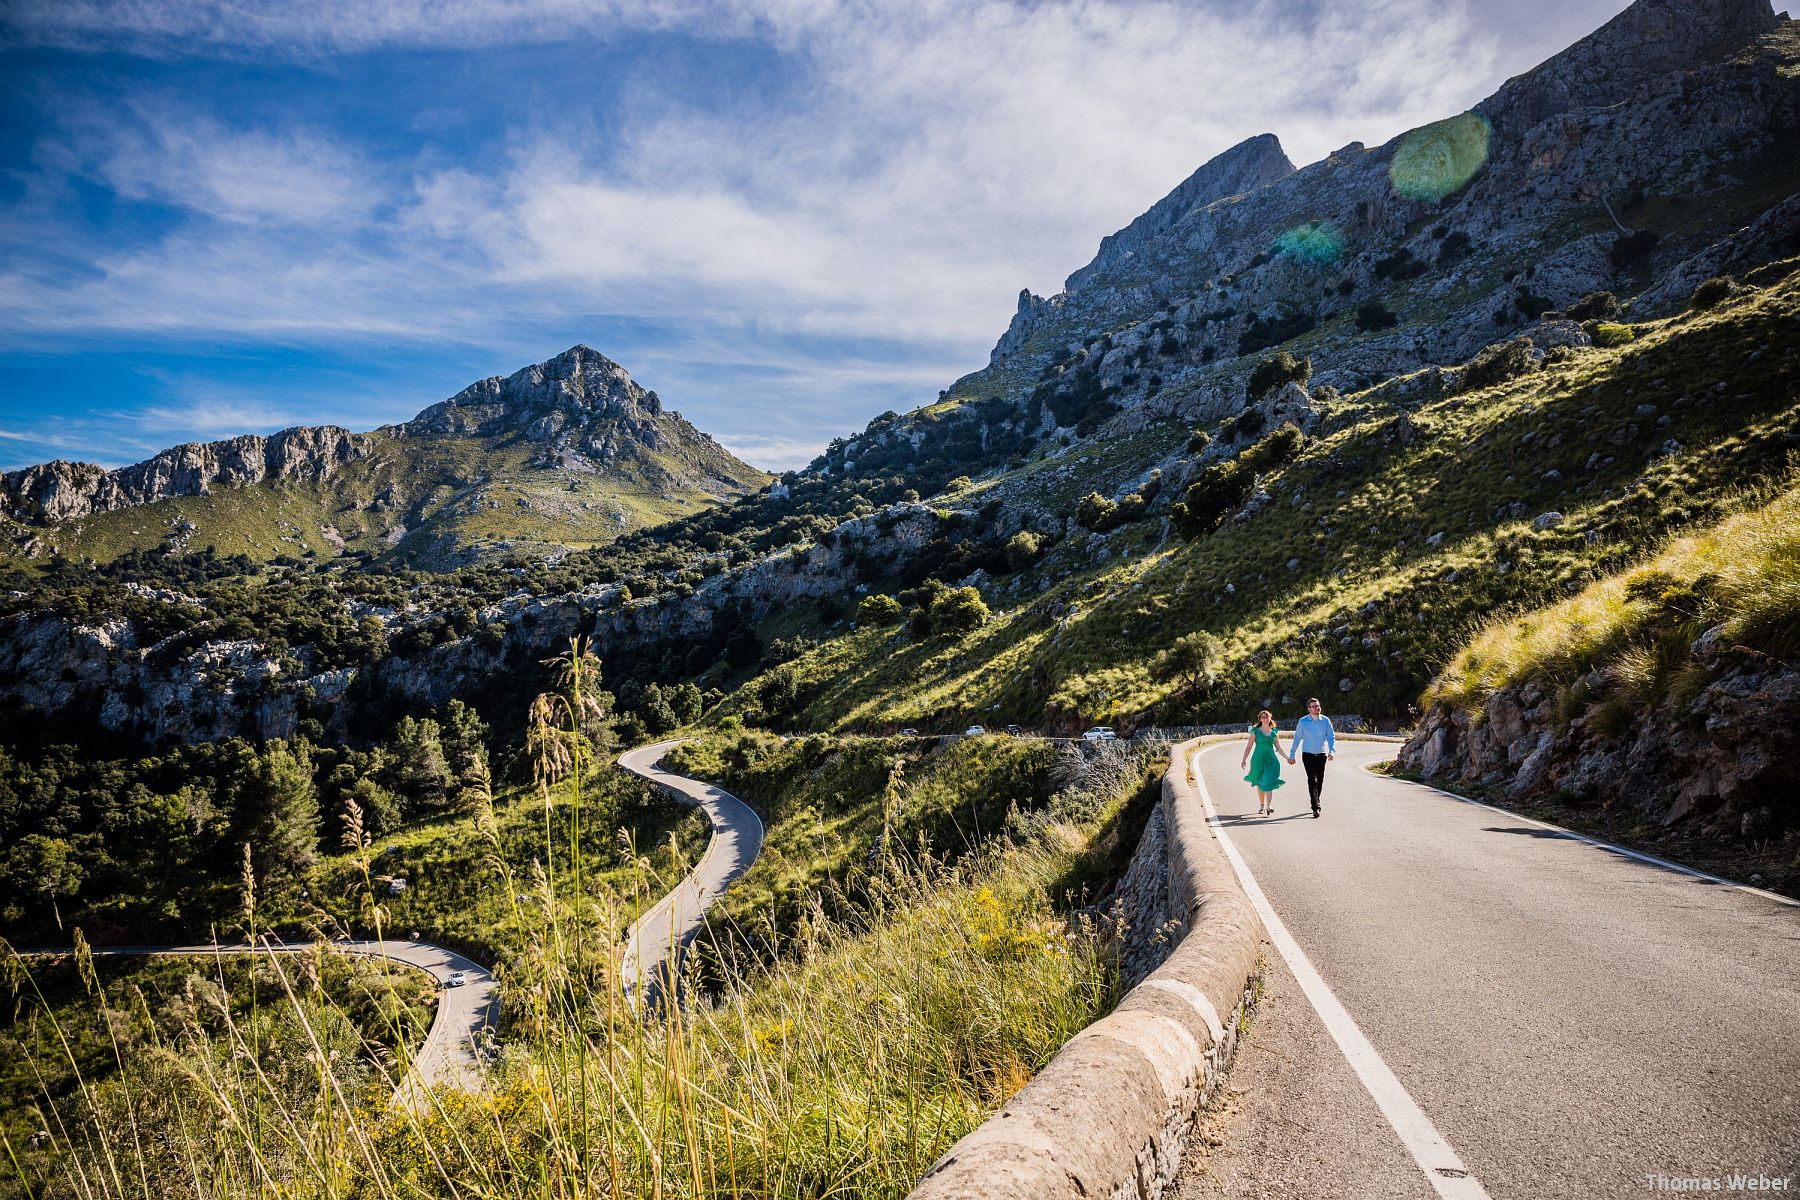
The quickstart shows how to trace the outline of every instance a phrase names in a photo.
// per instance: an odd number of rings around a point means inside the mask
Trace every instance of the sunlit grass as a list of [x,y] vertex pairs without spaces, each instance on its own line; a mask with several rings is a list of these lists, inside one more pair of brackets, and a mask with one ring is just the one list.
[[1628,705],[1653,703],[1677,677],[1691,691],[1694,681],[1690,641],[1709,628],[1718,627],[1724,645],[1757,656],[1791,663],[1800,651],[1800,488],[1699,533],[1677,538],[1635,568],[1605,578],[1567,600],[1523,617],[1497,620],[1482,629],[1432,684],[1427,699],[1472,709],[1494,691],[1538,676],[1565,688],[1591,671],[1604,668],[1608,696]]

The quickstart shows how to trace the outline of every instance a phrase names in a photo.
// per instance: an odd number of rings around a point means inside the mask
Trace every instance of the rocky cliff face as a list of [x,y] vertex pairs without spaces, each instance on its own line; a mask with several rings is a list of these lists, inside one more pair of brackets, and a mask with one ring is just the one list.
[[[1668,700],[1617,725],[1602,725],[1589,715],[1565,720],[1558,715],[1554,688],[1542,680],[1494,692],[1479,715],[1439,707],[1433,710],[1400,751],[1399,766],[1425,779],[1451,786],[1477,784],[1499,788],[1512,798],[1562,798],[1582,804],[1634,812],[1664,827],[1690,823],[1710,838],[1758,840],[1800,824],[1800,733],[1776,715],[1792,712],[1800,700],[1800,671],[1730,668],[1690,701]],[[1717,650],[1701,645],[1695,653],[1717,657]]]
[[330,478],[342,463],[368,456],[375,442],[371,436],[353,434],[336,426],[290,428],[269,436],[248,435],[217,442],[176,446],[136,465],[109,471],[91,464],[58,460],[0,475],[0,512],[24,523],[45,525],[174,497],[206,495],[216,486],[244,486],[268,482],[293,481],[319,482]]

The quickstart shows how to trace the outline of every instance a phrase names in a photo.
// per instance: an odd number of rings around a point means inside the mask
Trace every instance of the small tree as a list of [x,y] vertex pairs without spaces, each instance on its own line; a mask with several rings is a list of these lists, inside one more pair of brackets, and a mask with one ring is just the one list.
[[21,838],[4,861],[4,873],[8,891],[14,895],[37,894],[43,896],[50,905],[58,930],[64,929],[59,899],[75,896],[84,880],[84,871],[67,841],[34,833]]
[[392,756],[391,777],[393,788],[409,801],[410,813],[442,807],[450,797],[453,781],[438,722],[428,717],[417,719],[406,715],[396,726],[391,745]]
[[1222,657],[1222,644],[1216,636],[1203,630],[1180,636],[1164,654],[1164,667],[1181,682],[1184,693],[1191,694],[1208,690],[1215,681],[1217,668]]
[[946,590],[935,599],[930,610],[931,628],[937,632],[956,635],[972,632],[986,623],[991,614],[977,589],[972,586]]
[[243,811],[254,814],[251,842],[255,860],[267,878],[300,878],[316,861],[319,832],[319,812],[310,759],[304,744],[274,740],[253,756],[248,776],[243,782],[239,802]]
[[[1025,530],[1015,534],[1006,544],[1005,551],[1008,568],[1014,572],[1023,571],[1034,563],[1042,552],[1043,540],[1039,535],[1031,531]],[[897,616],[898,608],[896,603],[895,610]]]

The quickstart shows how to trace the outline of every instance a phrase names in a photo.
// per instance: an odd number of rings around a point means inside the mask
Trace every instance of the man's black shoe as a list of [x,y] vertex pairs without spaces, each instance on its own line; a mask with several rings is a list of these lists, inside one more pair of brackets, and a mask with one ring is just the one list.
[[1312,810],[1312,816],[1316,819],[1320,817],[1320,810],[1316,808]]

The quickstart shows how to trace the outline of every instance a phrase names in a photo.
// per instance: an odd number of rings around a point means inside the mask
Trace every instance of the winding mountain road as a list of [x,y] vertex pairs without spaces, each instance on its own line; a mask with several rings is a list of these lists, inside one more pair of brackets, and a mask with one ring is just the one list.
[[1485,805],[1365,770],[1395,753],[1394,743],[1344,742],[1328,771],[1322,819],[1311,818],[1300,769],[1286,766],[1273,818],[1259,818],[1233,742],[1198,751],[1193,762],[1216,829],[1270,933],[1265,990],[1222,1097],[1205,1117],[1175,1192],[1184,1200],[1212,1197],[1457,1197],[1622,1197],[1730,1186],[1732,1175],[1786,1181],[1784,1191],[1800,1191],[1800,907],[1790,900],[1651,860]]
[[[419,968],[439,982],[438,1005],[430,1028],[395,1094],[396,1102],[416,1111],[423,1108],[431,1087],[440,1083],[472,1088],[477,1079],[486,1046],[500,1015],[498,985],[489,972],[471,959],[433,944],[407,940],[330,942],[333,951],[386,959]],[[141,956],[210,958],[216,955],[252,953],[294,954],[312,950],[314,943],[264,941],[254,946],[218,944],[92,947],[95,958]],[[69,949],[20,950],[21,955],[70,954]],[[457,987],[442,987],[456,971],[464,974],[467,982]]]
[[[701,931],[706,910],[757,858],[765,835],[762,821],[748,805],[718,787],[661,770],[658,763],[680,740],[670,740],[634,749],[619,757],[621,767],[665,789],[683,804],[701,807],[712,821],[713,834],[704,854],[691,872],[629,928],[621,968],[626,993],[653,1009],[671,979],[679,977],[680,953]],[[644,977],[647,970],[653,973],[647,984]]]
[[[679,741],[666,741],[622,754],[620,766],[661,786],[682,803],[702,807],[713,821],[713,836],[698,865],[628,930],[623,971],[629,995],[641,990],[646,1003],[654,1006],[668,976],[659,971],[644,987],[643,973],[665,964],[700,931],[707,907],[755,861],[763,840],[763,823],[747,805],[716,787],[660,770],[656,763]],[[441,984],[433,1023],[395,1094],[395,1101],[417,1112],[426,1108],[432,1086],[446,1084],[467,1089],[475,1087],[499,1017],[499,988],[493,976],[477,962],[446,948],[414,940],[354,940],[330,943],[336,952],[384,958],[420,969]],[[222,944],[104,946],[91,949],[95,957],[161,956],[207,958],[223,954],[263,953],[294,954],[312,950],[314,943],[264,941],[254,946]],[[23,955],[66,955],[71,948],[35,948],[18,951]],[[467,982],[457,987],[444,986],[459,971]]]

